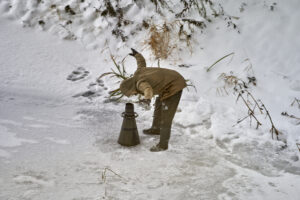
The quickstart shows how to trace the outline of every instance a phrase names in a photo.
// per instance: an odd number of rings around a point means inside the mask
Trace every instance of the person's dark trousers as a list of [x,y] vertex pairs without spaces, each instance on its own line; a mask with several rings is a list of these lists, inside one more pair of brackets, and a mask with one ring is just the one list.
[[163,148],[168,148],[168,143],[170,138],[172,122],[175,114],[182,94],[182,90],[180,91],[174,95],[162,101],[160,100],[160,96],[156,98],[155,104],[154,117],[152,125],[153,130],[154,129],[159,129],[160,131],[160,140],[159,145]]

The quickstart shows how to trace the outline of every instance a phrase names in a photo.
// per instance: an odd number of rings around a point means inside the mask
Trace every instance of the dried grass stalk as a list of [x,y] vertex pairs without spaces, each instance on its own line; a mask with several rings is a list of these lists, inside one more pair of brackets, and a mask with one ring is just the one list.
[[104,188],[104,196],[106,199],[108,195],[107,188],[107,171],[111,172],[112,173],[116,176],[120,178],[122,180],[127,180],[124,178],[123,177],[112,170],[110,168],[106,167],[102,172],[102,180],[105,185]]
[[172,52],[177,46],[176,44],[172,44],[171,39],[171,24],[164,23],[163,26],[153,25],[151,25],[150,32],[150,37],[147,41],[147,42],[150,47],[152,52],[156,59],[166,59],[170,56]]
[[212,68],[213,67],[219,62],[229,56],[234,55],[234,52],[231,53],[226,55],[214,62],[211,66],[207,68],[207,72],[209,72]]

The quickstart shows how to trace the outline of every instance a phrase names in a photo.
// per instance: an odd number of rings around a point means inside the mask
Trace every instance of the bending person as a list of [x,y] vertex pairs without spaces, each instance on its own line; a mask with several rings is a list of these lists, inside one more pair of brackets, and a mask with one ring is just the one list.
[[150,151],[155,152],[166,150],[168,149],[168,145],[171,133],[171,128],[173,119],[175,114],[182,94],[182,90],[187,86],[185,80],[178,72],[169,69],[161,68],[146,67],[146,63],[144,57],[139,53],[136,50],[132,49],[132,53],[128,54],[136,58],[137,64],[137,69],[132,77],[125,80],[120,84],[120,89],[123,94],[128,97],[132,95],[139,94],[144,95],[144,98],[150,100],[154,95],[158,95],[155,102],[154,118],[153,119],[152,127],[143,131],[145,134],[152,135],[160,135],[160,140],[158,144],[152,147],[151,147]]

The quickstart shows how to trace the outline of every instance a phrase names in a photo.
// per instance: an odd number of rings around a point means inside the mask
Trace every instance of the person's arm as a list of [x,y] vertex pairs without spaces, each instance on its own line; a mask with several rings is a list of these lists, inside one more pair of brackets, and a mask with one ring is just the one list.
[[138,84],[138,90],[143,92],[144,94],[145,99],[149,99],[150,100],[153,96],[153,90],[150,84],[146,82],[142,82]]

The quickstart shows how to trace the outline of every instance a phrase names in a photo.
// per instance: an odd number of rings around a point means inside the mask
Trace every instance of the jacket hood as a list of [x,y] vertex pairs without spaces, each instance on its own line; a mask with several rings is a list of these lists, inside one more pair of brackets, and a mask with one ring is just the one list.
[[146,62],[143,56],[139,53],[138,53],[133,56],[135,57],[137,64],[137,68],[140,69],[138,68],[142,68],[146,67]]
[[129,55],[134,56],[139,53],[134,49],[132,48],[131,47],[132,53],[129,53]]
[[134,49],[132,48],[131,47],[132,53],[128,54],[130,55],[134,57],[135,57],[137,64],[137,66],[138,70],[139,68],[143,68],[146,67],[146,62],[143,56],[141,55],[143,54],[141,54]]
[[132,77],[122,81],[120,85],[120,90],[122,93],[123,94],[128,97],[132,95],[137,92],[136,86],[136,82],[134,78],[135,77]]

